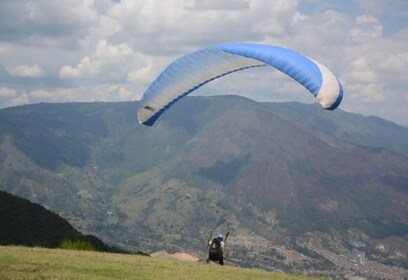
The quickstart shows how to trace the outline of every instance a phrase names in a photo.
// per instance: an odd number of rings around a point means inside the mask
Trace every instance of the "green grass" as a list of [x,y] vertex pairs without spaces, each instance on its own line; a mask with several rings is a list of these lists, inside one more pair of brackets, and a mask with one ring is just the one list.
[[221,279],[225,280],[248,279],[314,279],[310,277],[275,273],[254,269],[246,269],[234,267],[228,265],[222,266],[215,264],[206,264],[203,262],[191,262],[168,259],[163,259],[134,255],[114,254],[97,252],[56,249],[35,248],[10,246],[0,246],[0,279],[194,279]]
[[61,243],[61,248],[66,249],[77,250],[92,251],[96,251],[97,249],[90,241],[84,240],[78,240],[64,239]]

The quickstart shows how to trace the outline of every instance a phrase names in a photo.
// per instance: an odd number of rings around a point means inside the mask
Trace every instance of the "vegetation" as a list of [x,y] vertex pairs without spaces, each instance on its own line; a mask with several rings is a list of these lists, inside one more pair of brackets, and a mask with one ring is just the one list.
[[64,239],[61,243],[61,248],[64,249],[76,250],[89,251],[95,251],[97,250],[96,246],[89,241],[87,240],[79,240],[81,239],[74,240],[68,239]]
[[25,199],[20,198],[2,191],[0,191],[0,244],[5,245],[14,245],[37,246],[52,248],[61,247],[67,249],[116,252],[125,252],[119,249],[111,247],[105,244],[99,239],[91,235],[84,235],[75,229],[65,220],[58,215],[48,210],[42,206],[31,202]]
[[228,265],[222,266],[200,262],[193,262],[181,261],[173,259],[164,259],[135,255],[114,254],[95,252],[76,251],[56,249],[33,248],[6,246],[0,246],[0,279],[190,279],[222,279],[226,280],[253,279],[314,279],[311,277],[275,273],[254,269],[247,269],[232,267]]
[[17,197],[0,190],[0,244],[6,245],[10,244],[32,246],[40,246],[53,248],[58,247],[64,238],[78,238],[82,236],[79,232],[72,227],[69,223],[56,214],[49,211],[40,205],[32,203],[28,200]]
[[234,158],[228,161],[219,161],[215,162],[211,167],[202,168],[200,174],[212,181],[225,185],[226,185],[234,179],[238,174],[240,170],[244,165],[248,163],[248,157],[242,157],[238,158]]

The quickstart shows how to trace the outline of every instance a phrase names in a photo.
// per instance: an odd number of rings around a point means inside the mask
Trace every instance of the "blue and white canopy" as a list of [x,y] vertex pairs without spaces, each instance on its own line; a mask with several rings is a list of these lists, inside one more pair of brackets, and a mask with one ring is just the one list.
[[342,86],[334,74],[325,66],[299,53],[282,47],[254,44],[226,44],[205,48],[183,56],[172,62],[149,86],[142,97],[137,115],[140,123],[149,126],[153,125],[160,115],[177,101],[198,88],[211,81],[236,71],[259,66],[271,66],[290,76],[302,85],[313,94],[324,109],[333,110],[338,107],[341,102],[343,94]]

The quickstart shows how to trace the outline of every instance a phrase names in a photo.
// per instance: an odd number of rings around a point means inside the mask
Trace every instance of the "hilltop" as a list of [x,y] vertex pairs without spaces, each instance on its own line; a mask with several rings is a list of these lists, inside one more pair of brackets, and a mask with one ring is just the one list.
[[304,273],[339,274],[366,270],[366,274],[390,270],[389,275],[407,268],[408,244],[408,128],[374,117],[367,117],[338,110],[331,112],[324,111],[316,106],[296,103],[262,103],[236,96],[188,97],[168,110],[154,127],[143,127],[134,119],[138,102],[42,104],[22,106],[0,110],[0,188],[39,203],[59,214],[81,231],[89,232],[116,246],[134,251],[153,252],[165,250],[171,253],[187,251],[203,257],[206,252],[206,241],[211,233],[231,231],[229,243],[230,261],[238,265]]

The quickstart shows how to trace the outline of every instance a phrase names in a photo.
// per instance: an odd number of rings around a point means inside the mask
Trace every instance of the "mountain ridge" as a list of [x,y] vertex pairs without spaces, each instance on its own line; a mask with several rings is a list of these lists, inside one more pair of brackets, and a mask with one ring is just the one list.
[[[295,103],[262,103],[236,96],[219,96],[215,97],[187,97],[167,111],[153,127],[138,126],[135,117],[137,102],[52,104],[30,105],[0,110],[1,167],[0,182],[1,188],[49,206],[82,230],[93,233],[116,245],[135,250],[149,251],[166,250],[171,253],[186,249],[201,255],[210,231],[233,231],[230,242],[231,257],[237,264],[287,270],[306,270],[311,267],[323,271],[334,271],[338,265],[326,252],[349,255],[351,263],[353,249],[363,253],[380,265],[386,263],[407,267],[404,260],[408,253],[407,231],[408,129],[389,122],[339,111],[327,112],[319,109],[314,105]],[[364,243],[364,247],[350,245],[350,241],[357,238],[356,244]]]

